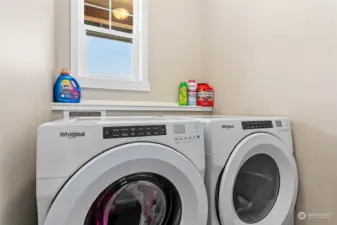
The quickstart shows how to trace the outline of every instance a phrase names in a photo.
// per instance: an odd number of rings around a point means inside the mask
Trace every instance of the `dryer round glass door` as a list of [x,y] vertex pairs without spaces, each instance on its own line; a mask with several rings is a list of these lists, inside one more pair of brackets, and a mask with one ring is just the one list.
[[296,165],[293,156],[288,147],[279,139],[275,136],[263,133],[257,133],[249,136],[242,140],[234,149],[226,164],[218,181],[217,190],[217,213],[221,224],[235,224],[239,225],[254,224],[258,225],[267,224],[281,224],[292,216],[294,209],[297,196],[298,182],[298,174]]
[[172,224],[179,224],[181,217],[181,201],[178,192],[172,183],[165,178],[159,175],[151,173],[139,173],[128,176],[117,181],[104,190],[96,199],[92,205],[86,217],[84,225],[130,225],[147,224],[151,225]]
[[172,148],[157,144],[144,142],[127,144],[110,149],[97,156],[85,164],[77,171],[71,177],[60,190],[48,211],[44,225],[128,225],[171,225],[194,224],[206,225],[208,212],[207,195],[202,176],[195,166],[184,156]]
[[277,164],[269,155],[263,154],[259,154],[253,156],[245,162],[239,171],[234,185],[233,194],[233,204],[238,217],[244,222],[249,224],[256,223],[264,219],[272,209],[277,199],[280,183],[280,176]]

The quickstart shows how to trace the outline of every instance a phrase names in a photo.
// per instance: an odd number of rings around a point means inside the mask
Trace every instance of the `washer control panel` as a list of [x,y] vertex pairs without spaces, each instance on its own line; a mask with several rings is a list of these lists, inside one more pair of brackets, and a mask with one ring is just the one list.
[[198,140],[202,137],[198,134],[194,134],[196,135],[185,135],[177,136],[175,137],[175,141],[176,143],[183,142],[188,142],[196,140]]
[[271,121],[244,121],[243,120],[242,125],[243,130],[258,129],[269,128],[273,128],[273,122]]
[[167,134],[167,130],[165,125],[150,125],[148,126],[132,126],[112,127],[104,127],[103,130],[103,139],[111,139],[122,138],[135,137],[156,136],[160,136],[165,135]]
[[179,125],[174,125],[173,130],[173,131],[175,135],[174,139],[175,143],[179,144],[180,143],[193,142],[202,138],[200,133],[200,129],[201,129],[198,124],[181,124]]

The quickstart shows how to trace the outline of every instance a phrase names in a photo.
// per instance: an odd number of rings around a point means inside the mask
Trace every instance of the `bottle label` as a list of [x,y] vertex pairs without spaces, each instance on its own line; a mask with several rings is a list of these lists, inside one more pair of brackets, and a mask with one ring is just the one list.
[[196,94],[197,96],[196,92],[188,92],[188,97],[192,98],[196,98]]
[[197,104],[200,106],[212,106],[213,104],[213,91],[211,91],[199,90],[197,93]]
[[187,94],[186,96],[187,92],[187,88],[186,87],[182,87],[181,89],[180,87],[180,104],[187,104]]
[[61,98],[74,100],[78,100],[79,97],[79,93],[76,89],[76,85],[72,82],[68,80],[62,80],[60,86],[60,94]]
[[194,106],[197,104],[197,95],[196,91],[189,91],[188,94],[188,104]]

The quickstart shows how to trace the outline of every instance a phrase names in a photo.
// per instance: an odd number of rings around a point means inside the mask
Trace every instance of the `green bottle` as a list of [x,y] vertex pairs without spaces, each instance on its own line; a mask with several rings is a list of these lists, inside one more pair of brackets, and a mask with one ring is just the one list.
[[188,91],[188,87],[187,82],[181,82],[179,88],[179,105],[184,106],[188,105],[188,97],[187,99]]

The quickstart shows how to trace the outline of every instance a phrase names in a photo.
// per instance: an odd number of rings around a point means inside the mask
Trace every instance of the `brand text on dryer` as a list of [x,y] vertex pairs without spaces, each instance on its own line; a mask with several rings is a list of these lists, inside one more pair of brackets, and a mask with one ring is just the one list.
[[60,137],[67,137],[68,139],[72,139],[78,137],[83,137],[85,136],[85,132],[81,132],[75,131],[77,132],[60,132]]
[[234,127],[234,125],[222,125],[222,128],[227,129],[233,129]]

